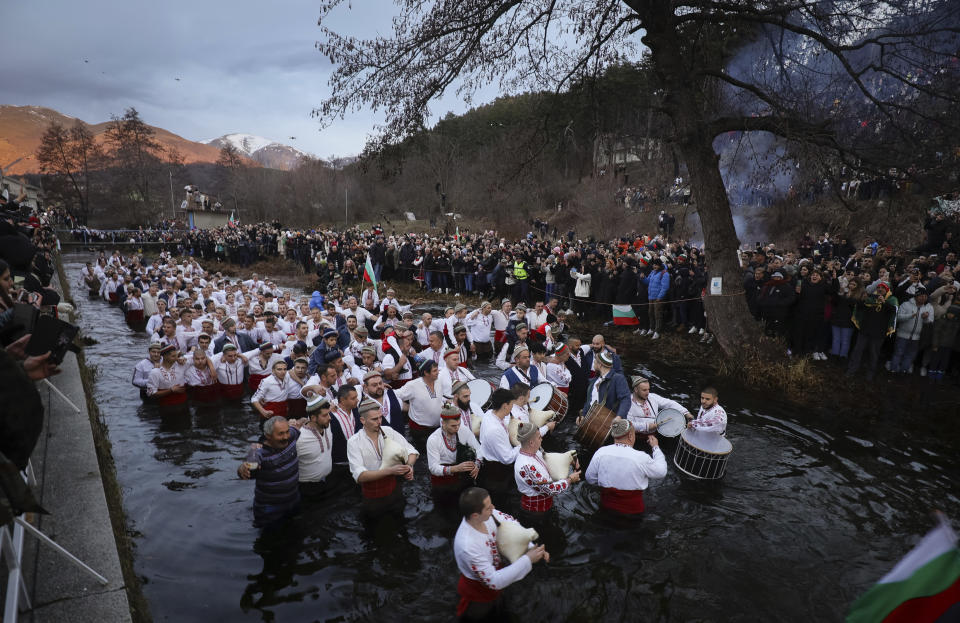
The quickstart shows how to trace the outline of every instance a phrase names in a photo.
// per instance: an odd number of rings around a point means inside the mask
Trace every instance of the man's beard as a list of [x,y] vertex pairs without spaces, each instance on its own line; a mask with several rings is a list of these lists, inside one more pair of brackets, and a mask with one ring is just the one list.
[[369,396],[379,399],[382,398],[385,392],[385,388],[381,387],[378,392],[367,392]]
[[456,400],[457,405],[461,410],[468,411],[472,408],[469,401],[464,402],[459,399]]

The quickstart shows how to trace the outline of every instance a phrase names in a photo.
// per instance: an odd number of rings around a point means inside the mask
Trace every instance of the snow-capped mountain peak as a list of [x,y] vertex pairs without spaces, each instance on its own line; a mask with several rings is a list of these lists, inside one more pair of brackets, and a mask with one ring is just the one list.
[[226,142],[230,144],[244,155],[251,156],[260,149],[276,142],[260,136],[242,133],[235,133],[212,139],[201,142],[208,144],[212,144],[217,143],[221,148]]
[[294,168],[302,158],[309,158],[310,155],[295,148],[260,136],[242,133],[234,133],[201,142],[221,149],[228,144],[234,147],[237,151],[246,156],[261,163],[264,167],[288,170]]

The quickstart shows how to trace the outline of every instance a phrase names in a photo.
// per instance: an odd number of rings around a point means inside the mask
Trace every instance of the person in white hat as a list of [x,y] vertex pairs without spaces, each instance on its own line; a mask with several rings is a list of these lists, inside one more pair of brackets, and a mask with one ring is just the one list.
[[480,447],[471,430],[464,426],[461,420],[461,412],[456,405],[447,402],[441,410],[441,426],[427,438],[426,449],[431,482],[434,491],[445,501],[449,501],[451,495],[456,496],[462,489],[475,483],[481,464],[479,457]]
[[[361,487],[363,498],[363,510],[369,515],[402,509],[403,498],[398,487],[398,478],[413,480],[413,466],[419,456],[419,452],[400,434],[388,426],[382,426],[382,417],[379,406],[374,401],[366,400],[357,407],[362,427],[347,440],[347,455],[352,476]],[[381,468],[387,438],[400,447],[407,457],[403,463],[391,467]]]

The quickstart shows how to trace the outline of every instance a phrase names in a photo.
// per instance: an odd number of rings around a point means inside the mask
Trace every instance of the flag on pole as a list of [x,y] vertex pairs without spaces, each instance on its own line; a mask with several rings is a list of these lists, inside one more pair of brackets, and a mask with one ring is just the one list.
[[234,212],[235,211],[231,211],[231,213],[228,224],[229,227],[236,227],[237,223]]
[[847,623],[923,623],[957,619],[949,617],[960,613],[960,554],[956,535],[944,518],[939,526],[932,530],[886,575],[854,603],[847,617]]
[[369,254],[368,254],[365,261],[363,277],[363,281],[368,282],[373,284],[375,291],[377,288],[377,284],[376,277],[371,260]]
[[456,234],[455,239],[457,243],[461,242],[461,240],[459,232],[459,226],[457,226],[456,229]]
[[612,307],[613,319],[614,325],[626,326],[633,325],[638,325],[639,321],[630,305],[613,305]]

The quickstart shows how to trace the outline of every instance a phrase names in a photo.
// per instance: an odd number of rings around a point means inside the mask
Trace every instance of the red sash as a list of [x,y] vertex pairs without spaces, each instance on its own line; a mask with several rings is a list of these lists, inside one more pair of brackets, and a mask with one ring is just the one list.
[[219,383],[215,383],[211,385],[201,386],[193,386],[189,388],[192,400],[198,402],[215,402],[219,397]]
[[272,411],[274,416],[279,416],[286,417],[288,412],[288,405],[287,401],[281,401],[277,402],[267,402],[262,405],[263,409],[268,411]]
[[240,399],[244,392],[244,386],[243,382],[238,384],[221,384],[219,385],[222,397],[226,399],[233,400]]
[[128,324],[137,325],[143,323],[144,313],[144,309],[133,309],[131,310],[127,310],[126,315],[126,320]]
[[109,292],[108,295],[108,299],[110,304],[115,306],[118,302],[118,296],[116,292]]
[[458,365],[458,366],[463,368],[467,368],[469,367],[467,362],[461,361]]
[[610,487],[603,487],[601,494],[601,506],[608,509],[625,514],[638,514],[644,512],[643,490],[622,490]]
[[444,476],[436,476],[432,474],[430,477],[432,486],[437,487],[451,487],[459,484],[460,480],[459,474],[455,474]]
[[457,607],[457,617],[462,616],[466,611],[471,602],[488,603],[497,600],[500,595],[500,591],[488,587],[480,581],[467,578],[461,573],[458,583],[457,591],[461,598]]
[[565,394],[569,394],[569,387],[556,387],[557,390]]
[[396,489],[397,483],[397,476],[387,476],[376,480],[361,483],[363,497],[369,499],[377,499],[385,497],[391,494]]
[[495,330],[494,341],[498,344],[506,343],[506,335],[505,331],[499,330]]
[[545,512],[551,509],[553,505],[553,500],[552,496],[548,495],[528,496],[524,495],[521,499],[521,507],[525,510],[533,512]]
[[408,423],[411,429],[412,430],[434,431],[437,427],[425,426],[419,424],[412,419],[408,419]]
[[268,378],[269,374],[262,375],[256,374],[250,374],[249,379],[249,385],[251,392],[255,392],[258,388],[263,379]]
[[298,419],[306,416],[306,400],[301,398],[299,399],[287,399],[287,413],[288,417]]
[[185,391],[180,393],[171,393],[161,397],[157,398],[157,403],[161,406],[173,406],[182,404],[187,401],[187,395]]

